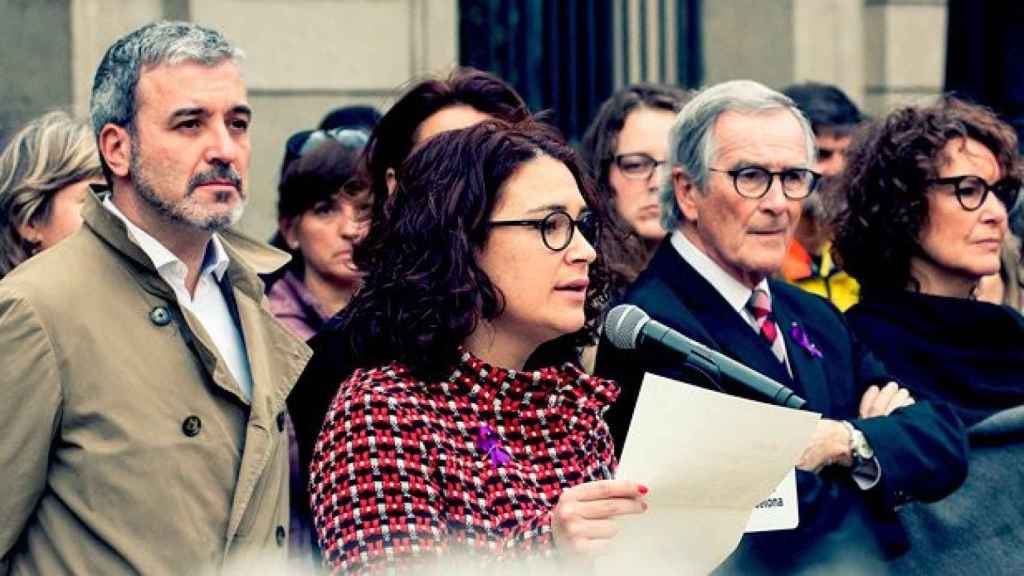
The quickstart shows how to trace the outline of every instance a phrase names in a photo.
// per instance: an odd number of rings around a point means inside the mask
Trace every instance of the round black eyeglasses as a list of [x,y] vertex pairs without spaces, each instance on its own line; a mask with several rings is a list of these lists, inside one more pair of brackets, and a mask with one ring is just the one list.
[[990,191],[1001,201],[1008,212],[1013,209],[1016,204],[1020,192],[1021,182],[1015,178],[1006,178],[990,185],[981,177],[972,175],[925,180],[926,185],[952,185],[958,201],[965,211],[973,211],[979,209],[984,203]]
[[658,167],[666,164],[666,161],[659,161],[645,153],[631,153],[618,155],[613,158],[615,164],[623,175],[628,179],[635,180],[646,180],[650,178]]
[[549,250],[560,251],[568,247],[573,238],[574,231],[578,228],[584,239],[592,246],[596,246],[597,239],[599,234],[599,226],[597,218],[592,212],[584,212],[577,221],[566,212],[558,209],[539,219],[492,221],[487,224],[492,227],[519,226],[535,228],[541,232],[542,241]]
[[732,177],[734,188],[739,195],[751,199],[759,199],[765,196],[769,190],[775,177],[779,178],[785,197],[792,200],[800,200],[805,198],[815,190],[822,175],[809,169],[796,168],[773,172],[759,166],[750,166],[738,169],[728,170],[709,168],[710,171],[724,173]]

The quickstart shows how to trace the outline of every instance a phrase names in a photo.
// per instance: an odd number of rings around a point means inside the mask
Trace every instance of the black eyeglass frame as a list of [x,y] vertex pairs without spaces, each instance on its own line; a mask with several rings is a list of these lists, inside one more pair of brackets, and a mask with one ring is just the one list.
[[[1011,211],[1016,204],[1019,197],[1022,183],[1019,179],[1011,177],[1001,179],[990,186],[981,176],[971,175],[962,175],[953,177],[930,179],[925,180],[925,186],[950,185],[954,186],[954,194],[962,209],[969,212],[978,210],[985,202],[990,192],[994,193],[1003,204],[1006,211]],[[965,193],[960,185],[970,179],[976,180],[984,190],[976,206],[970,207],[964,201]]]
[[[734,190],[742,197],[750,199],[760,199],[767,195],[776,177],[778,177],[785,197],[791,200],[803,200],[816,190],[821,180],[822,174],[807,168],[794,168],[778,171],[772,171],[760,166],[745,166],[745,167],[729,170],[725,170],[713,168],[708,168],[709,171],[723,173],[729,175],[732,179]],[[738,178],[741,172],[756,170],[768,175],[768,181],[763,191],[755,196],[742,192],[738,183]],[[806,173],[811,176],[811,181],[805,194],[796,195],[786,188],[782,175],[795,172]]]
[[[633,180],[646,180],[650,179],[656,170],[661,166],[667,165],[667,161],[658,161],[648,154],[641,152],[621,154],[613,156],[612,161],[626,179]],[[646,171],[644,175],[630,175],[622,165],[623,158],[636,157],[642,158],[651,165]]]
[[[535,228],[541,232],[541,237],[544,244],[548,249],[557,252],[563,251],[571,244],[577,228],[583,237],[592,247],[596,247],[597,240],[600,233],[600,226],[596,215],[591,211],[584,212],[578,220],[574,219],[567,211],[557,210],[548,214],[543,218],[534,219],[512,220],[491,221],[486,224],[490,227],[508,227],[515,226]],[[548,228],[547,224],[557,217],[566,218],[571,225],[568,235],[563,245],[557,247],[553,246],[549,240],[547,232]]]

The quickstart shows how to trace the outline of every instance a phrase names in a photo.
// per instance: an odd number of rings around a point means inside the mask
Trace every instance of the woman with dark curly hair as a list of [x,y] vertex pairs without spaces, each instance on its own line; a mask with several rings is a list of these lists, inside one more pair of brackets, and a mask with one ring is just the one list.
[[[519,122],[530,117],[525,104],[512,87],[494,75],[471,68],[456,68],[445,78],[427,78],[411,86],[380,119],[367,144],[361,162],[361,180],[368,182],[370,203],[369,228],[384,220],[388,201],[397,184],[396,174],[408,155],[433,136],[444,131],[467,127],[486,119]],[[338,384],[347,378],[353,370],[352,358],[339,352],[348,336],[338,318],[329,322],[308,342],[315,353],[290,394],[288,401],[289,411],[295,418],[295,429],[300,461],[304,470],[308,469],[315,441],[328,408],[338,389]]]
[[629,285],[645,267],[667,233],[662,224],[658,192],[662,184],[662,168],[667,157],[668,136],[677,114],[687,99],[687,93],[675,87],[651,84],[636,84],[616,92],[603,104],[582,139],[580,151],[597,186],[595,209],[605,212],[611,224],[604,234],[603,254],[622,289]]
[[839,216],[835,246],[846,269],[862,284],[862,300],[846,313],[852,329],[880,358],[889,370],[918,398],[951,404],[967,426],[971,444],[970,475],[961,490],[937,504],[908,506],[901,513],[911,535],[912,551],[899,562],[897,573],[947,573],[953,557],[961,568],[1014,557],[1012,564],[999,567],[1015,573],[1024,566],[1019,546],[1024,537],[1019,521],[1024,493],[1018,470],[1024,461],[1024,446],[1019,440],[1024,429],[1024,319],[1013,309],[974,300],[978,280],[1000,270],[1000,248],[1007,231],[1007,213],[1018,199],[1022,170],[1014,131],[987,109],[946,97],[933,106],[898,109],[860,134],[850,149],[847,168],[837,185],[849,204]]
[[597,223],[588,206],[589,188],[575,153],[548,129],[535,124],[509,125],[489,122],[435,136],[402,165],[387,222],[373,228],[356,250],[356,264],[366,273],[363,289],[354,297],[344,318],[348,344],[340,352],[356,360],[360,368],[340,387],[319,438],[311,472],[314,515],[325,560],[335,571],[420,570],[450,553],[469,555],[472,563],[551,555],[554,551],[585,556],[608,544],[615,531],[611,516],[643,512],[645,488],[629,481],[611,479],[615,465],[612,442],[601,415],[619,392],[613,382],[585,375],[572,361],[527,371],[525,362],[543,344],[565,340],[568,361],[576,345],[593,339],[596,314],[606,295],[606,281],[594,247]]

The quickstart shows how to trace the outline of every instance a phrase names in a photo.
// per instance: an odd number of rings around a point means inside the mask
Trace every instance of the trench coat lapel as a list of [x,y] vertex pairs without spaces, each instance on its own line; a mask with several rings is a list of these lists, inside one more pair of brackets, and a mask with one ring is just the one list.
[[176,303],[176,298],[172,290],[158,275],[148,255],[137,245],[129,239],[127,229],[123,221],[102,206],[101,194],[109,193],[104,188],[94,188],[88,196],[82,210],[83,221],[100,239],[126,258],[127,262],[131,265],[130,271],[146,291],[167,301]]
[[272,272],[287,263],[289,256],[232,230],[222,231],[219,235],[230,260],[227,272],[228,287],[237,307],[238,319],[253,380],[252,399],[247,402],[208,334],[195,316],[178,306],[175,294],[155,270],[150,259],[129,237],[124,223],[102,206],[99,194],[90,194],[83,210],[83,218],[102,240],[127,257],[134,268],[132,272],[144,289],[166,301],[184,323],[181,332],[196,353],[210,377],[210,381],[242,404],[249,403],[249,416],[240,466],[228,522],[227,543],[228,548],[238,531],[258,484],[274,454],[275,449],[288,450],[282,429],[285,399],[311,355],[310,349],[281,326],[264,306],[263,285],[257,274]]
[[[273,456],[275,448],[287,450],[283,427],[286,397],[312,354],[309,348],[274,320],[264,305],[262,283],[239,263],[247,261],[236,244],[230,244],[237,236],[221,237],[232,261],[227,272],[237,309],[253,382],[253,387],[249,419],[237,486],[232,503],[228,526],[227,541],[229,545],[237,533],[250,503],[258,483]],[[263,351],[259,355],[252,351]]]

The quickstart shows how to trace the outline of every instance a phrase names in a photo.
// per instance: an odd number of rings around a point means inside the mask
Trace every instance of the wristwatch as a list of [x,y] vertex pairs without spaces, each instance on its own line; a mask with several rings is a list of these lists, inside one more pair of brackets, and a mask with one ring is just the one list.
[[855,466],[874,457],[874,451],[868,442],[865,436],[862,432],[847,421],[840,421],[846,427],[850,434],[850,448],[853,458]]

